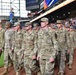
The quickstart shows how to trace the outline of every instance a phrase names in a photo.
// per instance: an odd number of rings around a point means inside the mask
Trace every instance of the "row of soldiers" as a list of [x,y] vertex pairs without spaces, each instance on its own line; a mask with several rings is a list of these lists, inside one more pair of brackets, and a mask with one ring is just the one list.
[[[66,56],[67,55],[69,54],[69,58],[68,56],[69,62],[68,60],[69,69],[72,69],[73,60],[74,50],[76,47],[76,29],[75,31],[72,27],[68,26],[66,28],[63,24],[62,20],[57,20],[57,27],[56,29],[51,27],[49,24],[49,19],[45,17],[43,17],[42,19],[41,17],[40,24],[41,25],[40,28],[36,22],[33,26],[34,26],[32,29],[32,24],[29,22],[25,23],[25,25],[24,29],[21,29],[20,24],[21,23],[17,22],[15,23],[13,28],[11,28],[11,26],[10,22],[6,22],[6,26],[5,24],[6,29],[4,30],[2,27],[1,21],[0,24],[0,54],[3,50],[4,52],[4,68],[5,70],[0,75],[6,75],[8,72],[9,65],[13,63],[15,72],[16,72],[16,75],[20,75],[19,71],[21,70],[21,66],[22,67],[25,69],[26,73],[26,75],[32,75],[33,71],[35,73],[37,73],[37,75],[54,75],[54,71],[55,63],[56,65],[58,61],[58,65],[59,70],[58,74],[60,75],[64,75],[65,71],[65,63],[67,59]],[[55,61],[56,59],[57,61]]]

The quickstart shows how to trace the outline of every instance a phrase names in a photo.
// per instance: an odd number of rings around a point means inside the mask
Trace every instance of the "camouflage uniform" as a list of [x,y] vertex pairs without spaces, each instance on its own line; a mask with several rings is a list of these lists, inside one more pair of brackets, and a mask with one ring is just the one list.
[[[24,51],[24,66],[26,73],[26,75],[32,75],[32,73],[35,69],[34,65],[35,66],[34,62],[35,64],[35,61],[31,58],[35,55],[36,56],[37,49],[36,46],[36,41],[35,32],[34,34],[33,30],[29,33],[27,30],[26,33],[24,33],[23,37],[23,41],[22,48]],[[26,25],[28,25],[27,23]]]
[[4,67],[7,68],[8,68],[9,57],[12,61],[13,59],[13,53],[14,52],[10,51],[14,49],[14,43],[13,39],[14,31],[12,29],[8,29],[5,31],[4,38],[5,38],[4,41],[5,41],[4,48],[5,49],[4,52],[4,63],[5,63]]
[[14,42],[15,42],[14,46],[15,44],[14,51],[14,68],[16,72],[18,72],[22,63],[23,59],[22,61],[23,53],[22,49],[21,51],[22,47],[22,43],[23,35],[21,29],[20,31],[16,31],[14,36],[15,36],[14,40],[15,38]]
[[[67,40],[67,45],[65,46],[66,54],[66,62],[70,61],[69,60],[69,56],[68,47],[68,41],[69,37],[68,36],[70,28],[70,26],[66,25],[66,27],[64,29],[66,33],[66,38],[67,38],[66,42]],[[68,63],[67,64],[68,66]]]
[[53,60],[53,62],[49,62],[50,58],[51,58],[55,59],[56,53],[57,42],[55,38],[55,33],[54,32],[50,30],[50,28],[45,29],[47,30],[43,29],[40,29],[38,33],[38,55],[40,58],[40,65],[41,75],[54,75],[54,64],[55,64]]
[[67,43],[68,41],[67,45],[68,44],[69,56],[69,64],[68,62],[69,66],[70,69],[73,62],[74,49],[75,41],[74,37],[75,33],[73,30],[71,31],[69,31],[68,36]]
[[[36,60],[34,60],[35,61],[35,63],[34,62],[35,66],[34,67],[35,67],[35,71],[34,72],[38,73],[38,75],[40,75],[40,66],[39,66],[39,60],[36,59]],[[33,31],[34,31],[36,39],[38,41],[38,31],[39,31],[39,28],[38,28],[38,23],[35,23],[33,24],[34,28],[33,28]],[[38,50],[37,50],[37,53],[36,53],[36,58],[38,56]],[[35,29],[35,28],[37,28]],[[39,49],[37,48],[37,49]],[[36,42],[37,43],[37,42]],[[38,47],[38,46],[37,46]]]
[[[66,54],[66,49],[67,45],[66,47],[67,44],[66,39],[67,41],[66,32],[62,27],[61,29],[57,29],[56,31],[58,44],[58,53],[57,57],[59,64],[58,62],[59,66],[59,74],[63,75],[65,70],[65,66]],[[60,19],[59,21],[59,24],[62,23]]]

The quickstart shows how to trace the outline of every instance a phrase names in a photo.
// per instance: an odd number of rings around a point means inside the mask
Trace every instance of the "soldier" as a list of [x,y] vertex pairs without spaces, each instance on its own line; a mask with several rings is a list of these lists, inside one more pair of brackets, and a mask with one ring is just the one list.
[[70,30],[69,30],[67,42],[68,42],[68,49],[69,55],[69,59],[68,66],[69,64],[69,69],[72,69],[73,60],[74,50],[75,41],[74,37],[75,33],[73,27],[70,27]]
[[69,52],[68,48],[69,50],[68,45],[69,34],[70,28],[69,24],[65,25],[67,24],[65,24],[64,28],[66,32],[67,39],[66,42],[67,40],[67,45],[65,46],[66,50],[66,63],[68,66],[69,56]]
[[[38,23],[34,23],[33,26],[33,30],[35,34],[36,38],[37,42],[38,41],[38,37],[39,25]],[[35,66],[35,71],[33,71],[37,73],[37,75],[40,75],[40,70],[39,61],[36,59],[37,60],[33,60],[35,61],[35,65],[34,68]],[[36,57],[37,58],[38,54],[38,50],[37,49]],[[37,45],[37,47],[38,47],[38,46]]]
[[0,74],[2,75],[6,75],[4,74],[8,73],[8,66],[9,68],[8,64],[10,61],[11,59],[13,62],[13,52],[14,48],[13,37],[14,32],[11,28],[11,26],[10,22],[6,22],[6,30],[4,34],[4,69],[5,69],[3,73]]
[[56,54],[58,54],[57,58],[59,63],[58,62],[59,66],[59,75],[64,75],[65,67],[66,53],[66,43],[67,45],[66,40],[66,31],[62,28],[63,24],[62,25],[62,20],[57,20],[57,25],[58,29],[56,31],[58,44],[59,49],[58,47],[58,53]]
[[34,60],[36,60],[37,47],[36,46],[37,42],[36,44],[36,37],[34,31],[32,29],[32,24],[29,22],[28,21],[25,25],[26,32],[24,33],[23,37],[23,41],[22,48],[24,51],[24,66],[26,73],[26,75],[32,75],[32,73],[35,69],[35,68],[34,65],[35,67],[34,62],[35,64]]
[[20,75],[19,72],[21,66],[23,54],[23,51],[21,50],[22,48],[22,43],[23,35],[20,27],[20,23],[18,22],[17,21],[14,25],[16,30],[15,32],[14,39],[14,67],[16,74],[16,75]]
[[55,61],[54,60],[56,55],[57,41],[56,41],[54,32],[49,28],[48,23],[49,22],[48,18],[44,17],[45,18],[41,18],[41,28],[38,33],[38,55],[37,60],[39,60],[40,64],[41,75],[54,75],[54,67]]
[[0,20],[0,55],[1,55],[4,48],[4,34],[5,30],[2,28],[2,24]]

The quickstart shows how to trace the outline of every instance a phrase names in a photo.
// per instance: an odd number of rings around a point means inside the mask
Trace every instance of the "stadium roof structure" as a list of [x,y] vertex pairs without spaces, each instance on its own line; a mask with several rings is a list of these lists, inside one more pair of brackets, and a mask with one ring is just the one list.
[[75,1],[76,1],[76,0],[67,0],[54,7],[45,12],[37,17],[31,20],[30,22],[33,22],[49,14],[65,6]]

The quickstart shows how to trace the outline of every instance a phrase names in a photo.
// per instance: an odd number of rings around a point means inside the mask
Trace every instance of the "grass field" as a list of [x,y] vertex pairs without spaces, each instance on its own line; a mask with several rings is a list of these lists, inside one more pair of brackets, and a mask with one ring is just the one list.
[[4,65],[4,55],[3,52],[0,58],[0,67],[3,67]]

